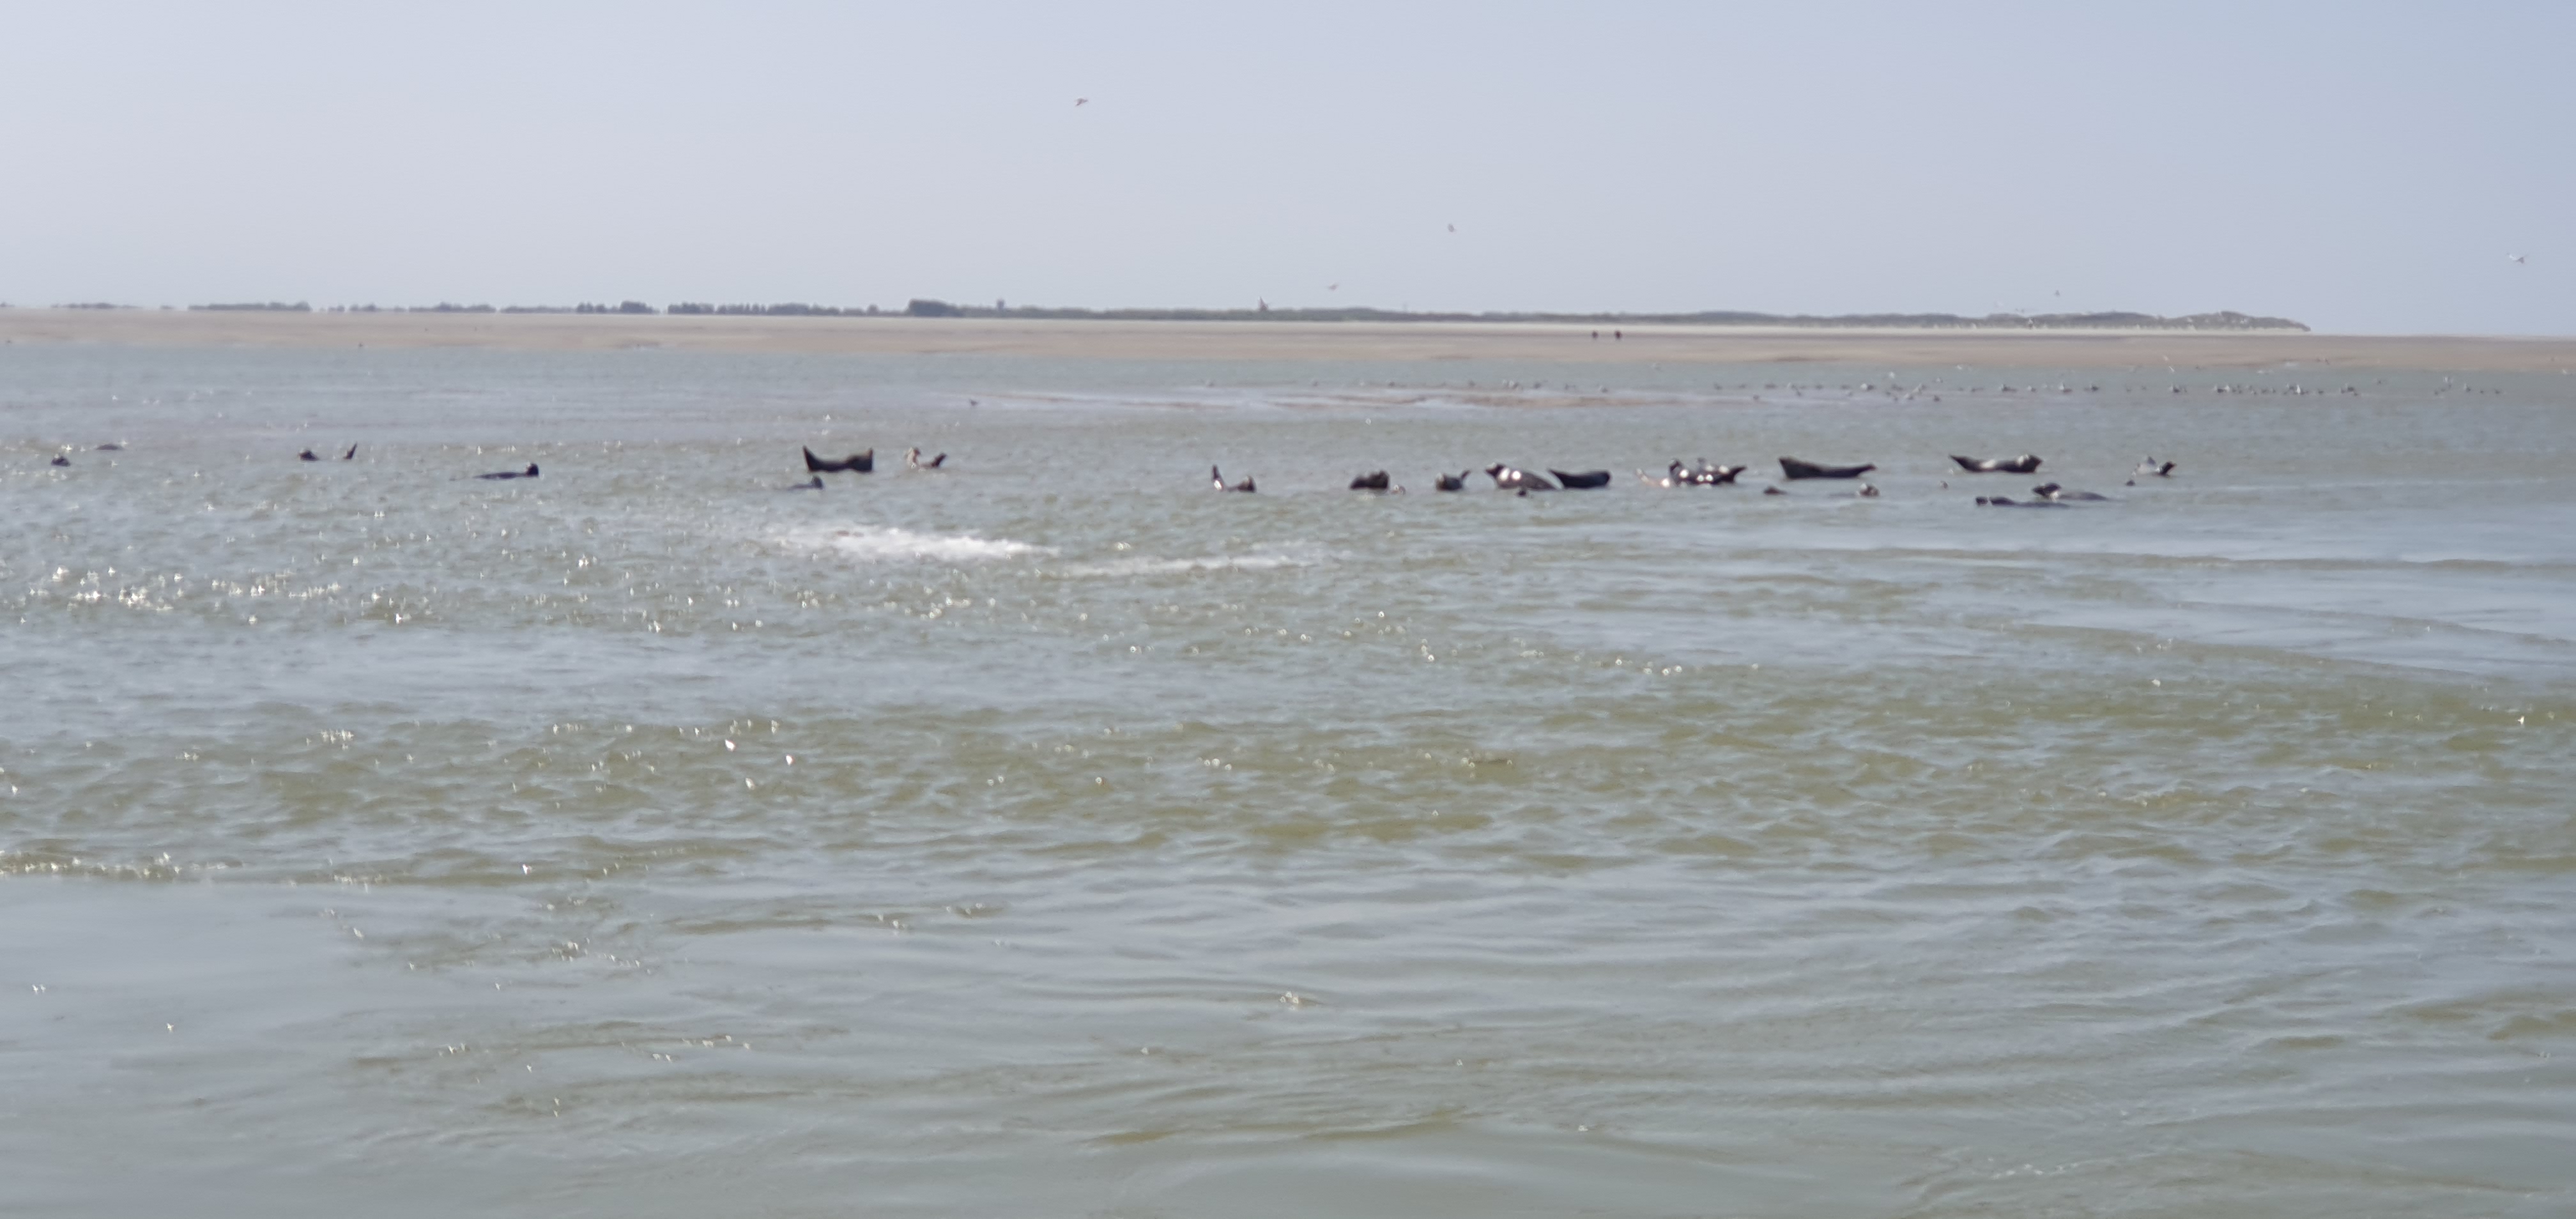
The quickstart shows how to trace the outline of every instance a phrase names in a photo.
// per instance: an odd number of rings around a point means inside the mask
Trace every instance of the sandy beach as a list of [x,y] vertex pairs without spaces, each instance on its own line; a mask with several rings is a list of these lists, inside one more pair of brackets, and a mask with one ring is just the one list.
[[1592,338],[1591,327],[1549,324],[1140,322],[837,317],[833,318],[449,313],[328,313],[0,308],[0,343],[82,343],[161,347],[262,347],[312,349],[356,346],[551,351],[642,349],[795,354],[936,354],[1166,360],[1520,360],[1731,364],[1805,362],[2026,367],[2258,367],[2289,363],[2350,368],[2544,372],[2576,369],[2576,338],[2345,335],[2287,332],[1830,330],[1789,328],[1624,326],[1624,339]]

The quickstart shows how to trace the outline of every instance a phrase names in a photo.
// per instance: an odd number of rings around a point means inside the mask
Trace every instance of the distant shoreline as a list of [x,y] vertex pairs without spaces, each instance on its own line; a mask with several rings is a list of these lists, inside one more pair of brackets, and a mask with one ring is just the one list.
[[940,355],[1193,361],[1437,361],[1730,364],[1827,362],[1890,366],[2125,367],[2255,367],[2288,363],[2349,368],[2553,372],[2576,369],[2576,337],[2356,336],[2289,330],[2204,330],[1765,326],[1652,323],[1610,325],[1531,321],[1175,321],[961,317],[562,313],[0,308],[0,343],[303,349],[387,348],[581,352],[652,350],[755,354]]

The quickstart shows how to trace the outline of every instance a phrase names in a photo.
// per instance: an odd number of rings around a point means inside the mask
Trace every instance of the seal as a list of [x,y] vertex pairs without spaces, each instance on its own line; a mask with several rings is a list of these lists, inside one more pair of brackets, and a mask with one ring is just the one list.
[[2168,460],[2160,463],[2150,455],[2142,461],[2132,473],[2138,475],[2170,478],[2178,463]]
[[1435,489],[1442,492],[1451,492],[1462,491],[1465,486],[1465,480],[1472,470],[1454,476],[1443,473],[1435,476]]
[[2109,502],[2109,497],[2088,491],[2072,491],[2064,489],[2058,483],[2050,482],[2033,487],[2033,493],[2047,500],[2060,501]]
[[354,442],[343,455],[342,460],[346,461],[355,459],[353,458],[359,446]]
[[1386,471],[1380,470],[1353,478],[1349,484],[1349,489],[1380,492],[1388,491],[1391,479]]
[[1502,464],[1497,464],[1485,470],[1495,481],[1497,489],[1525,492],[1536,491],[1552,491],[1558,489],[1545,477]]
[[1968,473],[2001,473],[2024,474],[2035,472],[2043,462],[2038,455],[2026,454],[2009,458],[1974,458],[1953,454],[1950,458]]
[[809,447],[802,450],[808,473],[847,472],[868,473],[873,471],[873,448],[863,451],[839,460],[818,458]]
[[474,476],[479,480],[510,480],[538,477],[540,472],[537,464],[532,463],[523,471],[507,471],[487,473]]
[[1548,472],[1556,478],[1561,488],[1567,490],[1590,489],[1600,489],[1608,486],[1612,476],[1608,470],[1572,473],[1552,469]]
[[57,467],[68,467],[72,464],[66,456],[56,455],[49,463],[50,466]]
[[1789,480],[1816,479],[1848,479],[1857,478],[1878,468],[1872,463],[1852,466],[1827,466],[1782,456],[1779,460],[1785,478]]
[[921,452],[917,447],[907,449],[906,464],[908,470],[920,471],[935,470],[942,467],[947,455],[943,453],[924,461]]
[[2018,501],[2002,496],[1978,496],[1975,501],[1978,506],[2036,508],[2062,508],[2066,505],[2051,500],[2029,501]]
[[306,448],[298,454],[299,460],[309,462],[313,462],[321,460],[310,448]]
[[1222,492],[1254,493],[1257,489],[1253,478],[1248,476],[1236,484],[1228,485],[1217,466],[1211,465],[1211,480],[1213,489]]
[[820,475],[814,475],[809,482],[792,485],[780,489],[787,492],[810,491],[820,491],[825,489],[826,485]]

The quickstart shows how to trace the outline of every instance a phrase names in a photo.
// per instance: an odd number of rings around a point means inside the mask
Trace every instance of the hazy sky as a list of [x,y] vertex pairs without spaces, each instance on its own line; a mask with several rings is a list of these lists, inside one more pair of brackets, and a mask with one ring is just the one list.
[[1072,305],[1375,305],[1435,309],[1907,311],[2244,309],[2354,330],[2576,334],[2576,4],[1424,3],[1301,4],[624,3],[6,4],[0,24],[0,302],[552,303],[624,299],[901,305],[909,296]]

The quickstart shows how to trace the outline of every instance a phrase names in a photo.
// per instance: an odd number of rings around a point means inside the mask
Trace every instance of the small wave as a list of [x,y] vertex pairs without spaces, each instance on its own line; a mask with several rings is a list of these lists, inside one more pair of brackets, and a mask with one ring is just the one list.
[[1052,548],[1006,539],[986,539],[967,534],[948,535],[919,533],[890,526],[857,526],[836,528],[818,527],[793,530],[779,537],[781,544],[792,550],[831,555],[866,562],[977,562],[1054,553]]
[[1277,553],[1263,553],[1237,556],[1212,556],[1176,559],[1128,558],[1099,563],[1073,565],[1064,569],[1063,574],[1070,577],[1127,577],[1226,571],[1264,571],[1312,565],[1315,557]]

